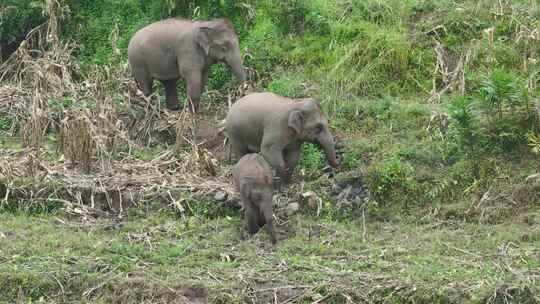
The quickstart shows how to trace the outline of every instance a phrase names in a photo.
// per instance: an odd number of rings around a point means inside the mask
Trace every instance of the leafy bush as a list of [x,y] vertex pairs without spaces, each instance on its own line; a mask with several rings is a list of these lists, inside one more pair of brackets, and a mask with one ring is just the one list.
[[266,90],[284,96],[291,98],[297,98],[304,97],[304,89],[302,79],[302,71],[291,73],[283,72],[279,75],[272,79],[268,85],[267,84]]
[[486,110],[487,122],[485,128],[491,141],[501,148],[505,152],[519,151],[519,147],[523,146],[526,142],[527,138],[527,133],[537,131],[539,126],[536,112],[532,110],[532,106],[529,99],[529,89],[522,79],[517,75],[513,73],[496,69],[489,74],[482,77],[482,85],[479,91],[480,102]]
[[301,156],[299,160],[298,165],[299,169],[304,171],[308,176],[312,176],[315,174],[319,174],[322,169],[326,163],[326,159],[323,152],[315,145],[310,143],[306,143],[302,145],[301,152]]
[[11,128],[12,124],[12,122],[9,118],[4,116],[0,116],[0,134],[3,132],[7,131]]
[[394,201],[397,199],[401,199],[405,200],[405,206],[410,200],[411,202],[416,194],[418,186],[414,176],[414,169],[409,163],[404,161],[399,157],[395,155],[391,157],[374,164],[369,168],[368,177],[368,182],[374,194],[378,201],[384,204],[390,201]]
[[479,168],[478,161],[482,156],[481,149],[485,146],[486,140],[481,131],[477,118],[473,113],[473,99],[466,97],[459,97],[454,100],[450,109],[450,114],[456,123],[456,129],[459,135],[457,138],[459,145],[464,152],[465,157],[473,163],[472,169],[475,176],[479,176]]
[[520,93],[518,87],[518,79],[516,75],[497,69],[490,73],[490,75],[483,77],[483,85],[479,92],[481,99],[487,107],[490,113],[496,112],[500,120],[503,114],[503,110],[513,110],[514,107],[520,103],[521,99]]
[[68,39],[72,39],[78,43],[79,48],[76,54],[81,61],[85,63],[103,65],[109,63],[118,56],[117,51],[118,50],[120,57],[125,59],[127,54],[127,46],[132,35],[139,29],[150,22],[151,18],[145,15],[141,9],[141,5],[140,1],[132,0],[122,1],[102,0],[96,1],[85,0],[81,1],[76,1],[71,4],[71,9],[73,13],[70,20],[62,28],[63,36]]
[[42,11],[44,5],[43,1],[29,0],[3,0],[0,6],[0,59],[7,56],[10,52],[14,51],[18,44],[32,28],[37,26],[45,21]]

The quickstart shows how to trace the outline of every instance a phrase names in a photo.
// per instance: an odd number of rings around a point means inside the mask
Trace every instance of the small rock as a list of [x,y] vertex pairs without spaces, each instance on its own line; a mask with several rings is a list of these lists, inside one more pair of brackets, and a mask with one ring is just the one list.
[[214,199],[217,201],[223,202],[224,201],[227,199],[227,194],[223,191],[217,191],[214,196]]
[[295,202],[294,202],[287,205],[286,212],[288,216],[292,215],[297,212],[300,208],[300,204]]
[[312,209],[316,209],[318,205],[319,201],[317,194],[312,191],[309,191],[302,194],[302,202],[310,208]]

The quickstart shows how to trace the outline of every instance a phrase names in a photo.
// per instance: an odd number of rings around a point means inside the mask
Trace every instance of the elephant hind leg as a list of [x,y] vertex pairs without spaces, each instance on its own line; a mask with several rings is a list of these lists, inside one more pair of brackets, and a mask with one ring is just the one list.
[[179,110],[179,107],[177,93],[177,89],[176,85],[177,83],[177,79],[173,79],[169,80],[162,80],[162,82],[165,88],[167,107],[168,109],[174,111]]

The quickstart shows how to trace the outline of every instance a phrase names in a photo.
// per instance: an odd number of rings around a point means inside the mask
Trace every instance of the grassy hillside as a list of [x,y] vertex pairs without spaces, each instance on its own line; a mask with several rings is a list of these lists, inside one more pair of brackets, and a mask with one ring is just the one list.
[[[6,198],[0,202],[0,302],[44,302],[163,303],[204,298],[213,303],[272,302],[325,303],[539,303],[540,269],[540,166],[540,4],[535,0],[472,1],[467,0],[259,1],[110,0],[50,1],[20,0],[0,5],[0,41],[3,63],[0,67],[0,197]],[[182,114],[167,113],[137,96],[127,63],[126,48],[133,33],[151,22],[173,16],[200,20],[227,16],[236,28],[252,85],[290,97],[315,96],[322,104],[335,133],[347,143],[344,161],[333,177],[323,172],[325,158],[315,146],[305,145],[293,187],[281,198],[301,205],[299,213],[291,212],[291,204],[278,205],[277,218],[283,232],[279,248],[270,248],[265,232],[249,240],[242,235],[241,212],[215,199],[215,188],[231,196],[230,165],[224,160],[220,134],[214,136],[227,108],[227,101],[242,93],[227,66],[215,65],[202,101],[205,106],[199,133],[200,147],[185,143],[191,121]],[[16,53],[6,59],[31,28],[45,22]],[[313,190],[315,203],[298,195]],[[118,202],[136,206],[118,211]],[[159,89],[157,99],[164,103],[163,92]],[[185,100],[183,82],[178,87]]]
[[[252,79],[263,89],[292,97],[313,96],[323,103],[336,129],[345,133],[350,143],[344,171],[360,167],[367,170],[367,180],[378,198],[386,200],[395,194],[423,204],[446,199],[446,194],[455,199],[466,189],[473,187],[472,192],[488,190],[491,179],[506,170],[513,170],[511,162],[536,161],[533,151],[540,150],[538,96],[539,66],[537,62],[540,50],[538,27],[540,8],[536,1],[505,1],[498,3],[491,1],[260,1],[99,1],[62,2],[61,39],[75,42],[74,54],[84,71],[94,64],[113,70],[126,63],[126,49],[130,38],[136,30],[153,21],[172,16],[200,19],[227,16],[235,25]],[[226,92],[236,84],[226,66],[215,66],[207,91]],[[309,154],[303,163],[311,169],[320,168],[319,156]],[[112,84],[107,94],[118,95],[117,85]],[[533,166],[530,170],[525,167],[521,175],[533,174],[537,168]],[[36,1],[26,1],[23,11],[34,12],[26,8]],[[439,118],[446,120],[442,126],[436,124]],[[205,102],[215,103],[209,95]],[[425,132],[431,119],[431,131]],[[216,101],[218,108],[224,104]]]

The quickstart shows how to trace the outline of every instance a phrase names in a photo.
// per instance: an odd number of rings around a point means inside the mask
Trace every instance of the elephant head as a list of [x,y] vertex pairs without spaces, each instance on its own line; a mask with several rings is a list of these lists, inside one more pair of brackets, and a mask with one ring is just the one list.
[[263,184],[257,182],[253,177],[249,176],[245,176],[241,179],[239,188],[242,195],[246,198],[250,200],[254,203],[259,206],[263,206],[264,204],[268,204],[271,206],[272,202],[273,192],[272,181],[269,177]]
[[205,54],[204,55],[215,61],[228,63],[236,77],[242,81],[246,81],[246,76],[243,65],[243,61],[240,52],[238,38],[230,21],[226,19],[218,19],[212,21],[202,22],[198,28],[195,37],[196,42],[201,48]]
[[297,103],[297,104],[289,113],[288,122],[288,126],[296,136],[300,140],[314,143],[320,146],[325,152],[327,159],[331,166],[338,167],[340,162],[336,152],[334,139],[329,129],[328,121],[325,115],[322,111],[319,104],[315,100],[308,98]]

